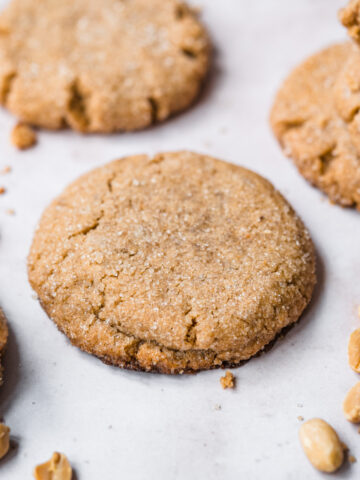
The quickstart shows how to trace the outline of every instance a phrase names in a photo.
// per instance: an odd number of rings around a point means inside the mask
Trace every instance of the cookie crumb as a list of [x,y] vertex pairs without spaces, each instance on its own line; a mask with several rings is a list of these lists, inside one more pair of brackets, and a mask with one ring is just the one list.
[[215,404],[215,408],[214,406],[215,410],[217,410],[217,411],[221,410],[221,405],[219,404]]
[[31,127],[27,125],[22,123],[18,123],[13,129],[11,133],[11,141],[14,146],[21,150],[27,149],[33,146],[37,143],[37,137],[35,131]]
[[0,173],[3,175],[7,174],[11,172],[11,167],[7,165],[8,166],[6,166],[0,170]]
[[7,190],[3,187],[0,187],[0,195],[4,194],[6,191]]
[[7,214],[12,216],[15,215],[15,210],[10,208],[11,209],[7,209],[6,212]]
[[357,460],[354,455],[351,455],[351,453],[348,457],[349,462],[351,463],[355,463]]
[[304,417],[303,416],[299,416],[296,418],[300,421],[304,421]]
[[223,389],[231,388],[232,390],[235,386],[235,378],[233,374],[229,371],[226,371],[225,375],[224,376],[220,378],[220,382]]

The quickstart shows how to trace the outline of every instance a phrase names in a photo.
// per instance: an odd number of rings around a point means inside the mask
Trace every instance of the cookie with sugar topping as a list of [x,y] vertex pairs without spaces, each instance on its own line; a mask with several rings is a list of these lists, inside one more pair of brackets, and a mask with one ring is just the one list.
[[69,126],[82,132],[97,132],[128,131],[144,128],[190,106],[197,96],[208,68],[210,51],[209,39],[194,11],[178,0],[101,0],[61,0],[12,0],[0,15],[0,103],[28,124],[53,129]]
[[75,181],[45,210],[35,234],[28,260],[28,270],[30,282],[46,312],[75,345],[109,363],[131,369],[169,373],[180,373],[238,364],[259,352],[285,327],[297,321],[312,296],[315,280],[315,261],[312,241],[302,222],[282,196],[268,181],[251,171],[207,156],[184,151],[159,154],[154,157],[142,155],[120,159],[94,170]]
[[312,56],[295,69],[284,82],[277,95],[270,116],[271,126],[285,153],[292,158],[300,173],[310,182],[326,193],[331,200],[343,206],[355,206],[360,209],[360,168],[359,143],[356,133],[356,117],[353,123],[355,97],[345,91],[346,83],[343,77],[344,69],[353,56],[355,47],[350,42],[332,46]]

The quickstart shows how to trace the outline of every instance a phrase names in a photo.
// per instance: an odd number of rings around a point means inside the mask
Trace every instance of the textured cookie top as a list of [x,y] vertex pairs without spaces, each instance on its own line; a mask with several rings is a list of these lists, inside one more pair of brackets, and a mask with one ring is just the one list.
[[[352,106],[353,102],[348,93],[344,92],[340,79],[347,61],[354,52],[354,47],[349,43],[332,46],[311,57],[293,71],[286,80],[277,94],[271,114],[271,125],[286,154],[292,158],[300,171],[307,179],[328,194],[332,200],[345,206],[360,205],[360,162],[351,123],[352,116],[356,113]],[[353,113],[345,120],[346,113],[352,109]]]
[[344,26],[348,29],[348,33],[352,38],[358,42],[360,41],[360,0],[350,0],[347,6],[339,11],[339,16],[340,20]]
[[7,325],[6,318],[1,308],[0,309],[0,385],[2,384],[3,380],[2,369],[1,360],[1,356],[6,345],[8,337],[8,329]]
[[26,122],[49,128],[58,128],[67,125],[84,132],[93,131],[132,130],[144,127],[188,106],[197,94],[208,66],[209,46],[207,35],[191,9],[176,0],[60,0],[13,0],[0,16],[0,102]]
[[[67,335],[86,350],[94,352],[94,346],[84,341],[93,325],[103,324],[112,327],[113,337],[124,335],[136,341],[179,352],[217,353],[218,360],[238,361],[254,354],[273,338],[283,327],[297,319],[310,298],[315,283],[313,246],[302,223],[282,196],[264,179],[251,171],[208,157],[186,152],[160,154],[154,157],[134,156],[115,161],[82,177],[67,188],[46,210],[35,235],[29,258],[29,278],[45,309]],[[106,358],[116,364],[114,358]]]

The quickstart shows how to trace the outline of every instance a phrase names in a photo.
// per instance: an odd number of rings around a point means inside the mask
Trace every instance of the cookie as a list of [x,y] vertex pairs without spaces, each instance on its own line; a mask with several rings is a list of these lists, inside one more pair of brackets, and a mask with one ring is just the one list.
[[57,129],[67,126],[82,132],[95,132],[130,131],[146,127],[188,107],[196,98],[208,68],[210,49],[208,36],[193,11],[183,3],[176,0],[102,0],[100,5],[98,0],[41,0],[13,0],[0,16],[0,103],[26,123],[50,129]]
[[133,156],[115,161],[91,172],[71,184],[45,211],[35,234],[28,260],[29,280],[46,312],[75,345],[109,363],[125,368],[166,373],[184,373],[228,365],[236,365],[259,352],[286,326],[296,321],[310,300],[315,282],[314,252],[311,240],[301,221],[286,201],[269,182],[251,171],[205,156],[189,152],[161,153],[152,158],[145,155]]
[[345,206],[355,206],[360,207],[360,164],[359,153],[353,141],[348,122],[344,121],[339,110],[338,79],[354,47],[349,43],[332,46],[314,55],[294,70],[286,80],[277,95],[270,116],[271,125],[275,134],[287,155],[292,158],[299,171],[306,179],[326,193],[332,201]]
[[[343,68],[337,78],[335,85],[335,105],[339,114],[346,124],[353,144],[360,159],[360,114],[359,116],[360,107],[360,49],[354,44],[351,49],[349,56]],[[357,176],[359,176],[360,166],[360,160],[357,169]]]
[[345,8],[341,9],[339,13],[339,17],[342,24],[346,27],[351,38],[360,43],[360,0],[350,0],[348,4]]
[[0,309],[0,386],[3,382],[3,368],[1,364],[1,357],[4,351],[5,347],[7,343],[8,335],[8,329],[7,325],[6,318],[1,308]]

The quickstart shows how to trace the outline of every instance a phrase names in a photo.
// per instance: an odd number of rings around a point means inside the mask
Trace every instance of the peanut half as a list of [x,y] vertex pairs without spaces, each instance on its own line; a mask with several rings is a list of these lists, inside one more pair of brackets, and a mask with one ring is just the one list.
[[301,444],[306,455],[309,460],[314,467],[321,471],[329,473],[336,471],[342,464],[344,459],[344,454],[343,449],[337,434],[333,428],[328,423],[321,419],[317,418],[314,418],[301,425],[299,435]]
[[353,423],[360,423],[360,382],[354,385],[347,394],[343,403],[343,411],[345,416],[347,420]]
[[72,476],[72,469],[68,460],[65,455],[57,452],[55,452],[50,460],[42,464],[35,467],[34,472],[34,476],[36,480],[71,480]]
[[360,329],[356,329],[358,330],[353,331],[350,337],[350,338],[348,346],[348,358],[349,364],[353,370],[359,373],[360,373]]
[[10,428],[5,425],[6,424],[0,423],[0,459],[2,458],[8,453],[10,444]]

